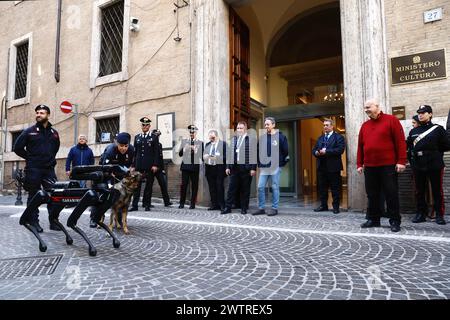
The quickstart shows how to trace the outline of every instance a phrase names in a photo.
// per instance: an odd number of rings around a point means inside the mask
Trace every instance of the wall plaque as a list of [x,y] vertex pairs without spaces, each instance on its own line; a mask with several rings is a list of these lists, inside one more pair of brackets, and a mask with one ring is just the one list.
[[403,106],[395,106],[397,107],[392,107],[392,114],[398,118],[400,120],[405,120],[406,118],[405,107]]
[[447,78],[446,70],[445,49],[438,50],[425,52],[399,57],[391,58],[391,73],[392,85],[442,79]]

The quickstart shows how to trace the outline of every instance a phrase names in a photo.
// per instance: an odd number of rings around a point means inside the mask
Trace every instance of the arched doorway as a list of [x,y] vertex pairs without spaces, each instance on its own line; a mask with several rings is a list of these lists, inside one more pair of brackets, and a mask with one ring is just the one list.
[[[336,121],[338,132],[345,134],[345,114],[344,109],[341,34],[339,2],[315,1],[295,2],[281,0],[270,4],[266,1],[240,2],[233,11],[248,28],[249,36],[248,60],[249,69],[250,101],[254,100],[263,105],[264,116],[274,116],[281,131],[287,135],[289,140],[291,161],[282,176],[280,184],[282,193],[286,196],[306,197],[309,202],[314,200],[316,185],[315,160],[310,152],[316,139],[321,135],[323,118],[330,117]],[[342,174],[346,182],[346,169]]]

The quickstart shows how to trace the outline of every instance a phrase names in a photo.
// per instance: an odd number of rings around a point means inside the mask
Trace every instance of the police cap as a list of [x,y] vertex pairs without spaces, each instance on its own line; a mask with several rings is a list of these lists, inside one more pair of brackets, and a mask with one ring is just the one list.
[[140,120],[141,124],[145,125],[149,125],[151,122],[151,120],[147,117],[142,117]]
[[159,129],[154,129],[153,131],[152,129],[152,134],[159,136],[161,133]]
[[122,132],[118,134],[116,139],[118,144],[129,144],[131,137],[129,133],[125,132]]
[[189,124],[188,129],[190,132],[191,133],[193,133],[199,130],[198,129],[195,125],[190,125]]
[[426,113],[424,112],[432,113],[432,109],[431,106],[427,105],[421,105],[417,111],[417,113]]
[[39,110],[46,110],[49,115],[50,113],[50,108],[48,106],[40,104],[41,105],[37,105],[35,108],[35,112],[37,112]]

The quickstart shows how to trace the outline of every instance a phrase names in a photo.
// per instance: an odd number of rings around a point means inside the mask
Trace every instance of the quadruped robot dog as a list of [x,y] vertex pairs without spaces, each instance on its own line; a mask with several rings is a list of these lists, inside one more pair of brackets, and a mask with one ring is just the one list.
[[[96,256],[97,250],[84,232],[77,225],[78,220],[82,214],[89,206],[93,206],[95,211],[94,221],[110,235],[112,239],[114,248],[120,248],[120,242],[111,230],[101,221],[104,214],[115,202],[119,195],[118,191],[107,184],[116,177],[123,177],[128,173],[128,169],[122,166],[116,165],[90,165],[74,167],[70,177],[71,181],[56,182],[52,185],[51,189],[38,191],[25,210],[20,218],[19,223],[32,232],[39,242],[39,250],[44,253],[47,249],[47,246],[40,236],[35,227],[29,223],[32,212],[38,208],[41,204],[52,203],[53,209],[49,214],[49,220],[57,224],[65,235],[67,244],[71,245],[73,240],[65,228],[58,220],[60,212],[67,206],[77,204],[67,220],[67,226],[72,229],[77,233],[85,240],[89,247],[89,256]],[[92,180],[93,184],[91,188],[80,188],[80,184],[77,180]]]

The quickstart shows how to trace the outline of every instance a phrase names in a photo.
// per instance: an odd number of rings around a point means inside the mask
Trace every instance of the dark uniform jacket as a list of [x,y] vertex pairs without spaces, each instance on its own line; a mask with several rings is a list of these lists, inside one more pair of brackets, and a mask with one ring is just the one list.
[[[312,151],[313,155],[317,158],[317,169],[322,171],[331,172],[338,172],[343,170],[342,159],[342,155],[345,149],[345,141],[343,136],[333,131],[333,134],[329,137],[328,141],[325,141],[325,135],[322,135],[317,141],[315,146]],[[319,151],[325,147],[327,152],[323,155],[317,156],[315,151]]]
[[56,160],[55,158],[60,146],[60,141],[58,132],[51,127],[53,126],[49,122],[46,129],[39,123],[36,124],[26,129],[20,134],[15,143],[13,149],[16,154],[26,160],[26,168],[53,168],[56,164]]
[[110,164],[116,164],[130,168],[133,163],[134,159],[134,153],[135,153],[133,145],[130,144],[126,153],[125,154],[119,153],[117,145],[113,144],[108,145],[105,150],[103,154],[101,155],[99,164],[103,165]]
[[446,151],[450,150],[450,143],[445,130],[442,126],[438,125],[438,127],[428,134],[414,145],[414,141],[419,135],[428,130],[435,125],[431,121],[411,130],[408,137],[407,142],[409,152],[408,154],[410,163],[414,170],[439,170],[444,167],[443,154]]
[[145,138],[143,133],[136,135],[134,141],[135,154],[134,161],[134,166],[136,170],[141,171],[149,171],[152,166],[157,166],[158,159],[159,153],[159,138],[155,135],[148,132]]
[[[198,172],[200,168],[200,164],[202,163],[202,158],[204,149],[204,145],[202,141],[197,139],[193,141],[190,139],[183,139],[179,151],[179,156],[184,158],[183,159],[180,170]],[[191,152],[184,152],[184,147],[190,145],[195,145],[195,151],[191,149]]]
[[[226,168],[233,171],[238,170],[244,170],[248,171],[252,170],[256,170],[257,166],[257,140],[246,135],[243,142],[238,147],[238,136],[233,137],[230,148],[230,153],[228,157]],[[239,162],[238,159],[238,152],[239,154]],[[236,151],[239,150],[239,152]],[[244,157],[241,156],[244,155]]]
[[163,155],[163,148],[161,143],[158,143],[158,155],[156,163],[156,166],[160,169],[158,170],[164,171],[165,167]]

